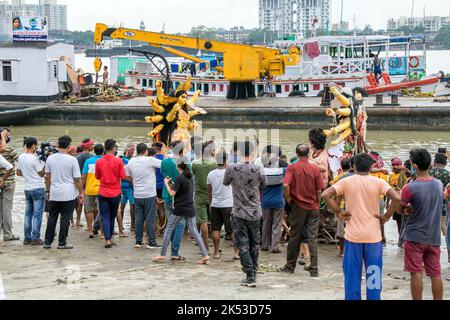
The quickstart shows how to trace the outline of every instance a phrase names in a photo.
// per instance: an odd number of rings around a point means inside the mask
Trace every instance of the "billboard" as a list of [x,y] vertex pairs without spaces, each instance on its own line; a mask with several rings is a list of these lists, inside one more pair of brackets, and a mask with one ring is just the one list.
[[28,16],[20,17],[18,16],[13,18],[12,24],[13,36],[13,41],[22,42],[44,42],[48,41],[48,22],[47,18],[43,17],[26,17]]

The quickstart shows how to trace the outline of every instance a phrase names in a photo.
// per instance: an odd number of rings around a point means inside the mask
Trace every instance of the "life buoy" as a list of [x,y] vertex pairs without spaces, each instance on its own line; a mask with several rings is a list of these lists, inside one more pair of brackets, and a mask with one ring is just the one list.
[[419,67],[420,63],[420,61],[418,57],[416,56],[411,56],[409,60],[409,64],[411,68],[415,68]]

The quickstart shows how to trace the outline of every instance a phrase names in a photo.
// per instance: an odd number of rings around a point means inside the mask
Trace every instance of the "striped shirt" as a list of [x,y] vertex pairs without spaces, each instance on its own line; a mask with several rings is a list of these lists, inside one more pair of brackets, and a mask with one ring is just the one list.
[[[14,169],[7,180],[6,179],[5,185],[10,185],[14,183],[15,183],[15,164],[18,160],[19,156],[17,152],[13,149],[9,147],[7,147],[7,149],[2,153],[1,154],[10,164],[14,166]],[[0,168],[0,178],[4,176],[5,175],[7,170]]]

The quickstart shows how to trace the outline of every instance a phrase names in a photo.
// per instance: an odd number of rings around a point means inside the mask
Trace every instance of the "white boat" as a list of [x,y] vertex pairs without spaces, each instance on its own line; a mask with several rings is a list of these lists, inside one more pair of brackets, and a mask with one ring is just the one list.
[[[256,96],[265,96],[286,97],[294,95],[315,96],[321,96],[325,86],[332,82],[344,86],[352,88],[368,88],[375,85],[367,80],[371,72],[375,55],[379,55],[381,61],[389,83],[383,83],[382,79],[379,86],[425,79],[426,75],[426,44],[422,37],[357,36],[324,36],[290,43],[277,44],[281,50],[288,50],[290,45],[298,45],[302,50],[302,59],[298,65],[286,67],[286,73],[282,76],[271,79],[257,79],[254,83],[255,92]],[[153,65],[143,57],[131,56],[117,56],[111,58],[111,78],[124,87],[131,87],[145,91],[149,95],[154,95],[156,80],[161,80],[161,75]],[[192,92],[199,89],[204,96],[225,97],[230,83],[225,80],[220,72],[214,70],[214,66],[220,66],[220,57],[210,56],[200,57],[207,62],[200,64],[194,64],[196,71],[192,78]],[[191,74],[192,62],[179,58],[168,58],[171,70],[171,85],[175,88]],[[412,55],[411,51],[413,47],[421,46],[423,51],[422,55]],[[436,90],[437,84],[422,87],[423,92],[430,92]]]

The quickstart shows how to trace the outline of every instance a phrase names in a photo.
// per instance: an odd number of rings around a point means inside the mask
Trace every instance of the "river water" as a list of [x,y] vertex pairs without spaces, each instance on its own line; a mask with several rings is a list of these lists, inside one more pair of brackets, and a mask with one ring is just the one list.
[[[150,140],[147,136],[149,129],[142,127],[112,127],[56,126],[20,126],[11,128],[13,137],[10,145],[21,153],[22,147],[22,138],[26,136],[36,136],[39,142],[48,141],[55,144],[58,137],[66,134],[72,137],[75,145],[79,145],[84,138],[92,138],[97,142],[102,143],[109,138],[117,140],[122,153],[128,143],[139,143],[143,142],[151,144]],[[446,132],[399,132],[369,131],[367,139],[372,150],[377,151],[388,161],[395,156],[399,156],[404,160],[408,159],[409,151],[414,148],[425,148],[434,154],[440,146],[450,148],[450,131]],[[266,141],[280,145],[283,151],[289,158],[294,156],[295,146],[300,143],[307,142],[307,130],[282,130],[264,131],[255,131],[260,138],[260,147],[264,147]],[[23,193],[24,185],[22,178],[17,178],[16,191],[16,197],[14,203],[14,218],[16,222],[22,223],[23,219],[24,201]],[[204,139],[215,137],[217,141],[224,141],[223,145],[228,152],[234,139],[229,128],[228,131],[222,130],[209,131],[205,130]],[[243,133],[236,133],[239,138],[243,138]],[[251,138],[253,133],[244,132]],[[269,140],[261,139],[267,135]]]

